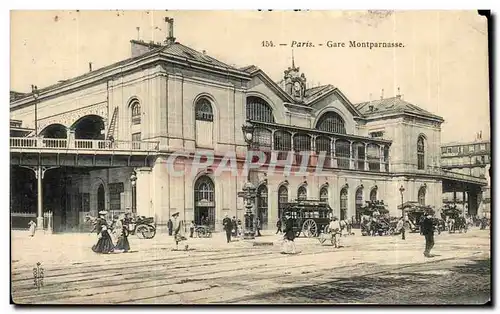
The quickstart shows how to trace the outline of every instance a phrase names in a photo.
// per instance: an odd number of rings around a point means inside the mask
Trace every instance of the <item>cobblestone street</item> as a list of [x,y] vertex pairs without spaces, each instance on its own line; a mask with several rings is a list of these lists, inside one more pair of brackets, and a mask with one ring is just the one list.
[[[465,234],[447,234],[436,235],[433,258],[425,258],[423,254],[424,238],[418,234],[410,234],[405,242],[397,236],[373,237],[352,236],[343,238],[343,248],[336,249],[328,245],[320,245],[317,239],[298,238],[296,242],[299,255],[280,255],[281,236],[267,232],[255,242],[274,242],[273,246],[254,246],[249,242],[237,241],[227,244],[222,233],[215,234],[211,239],[189,239],[189,251],[172,251],[175,245],[172,238],[160,233],[152,240],[141,240],[135,237],[129,237],[133,252],[104,255],[95,254],[90,249],[96,240],[95,234],[75,234],[53,235],[36,234],[35,238],[29,238],[27,232],[12,232],[12,294],[14,302],[22,304],[31,303],[67,304],[92,303],[159,303],[324,303],[449,304],[484,303],[490,299],[490,235],[488,230],[474,229]],[[33,269],[38,261],[45,270],[44,284],[38,291],[33,282]]]

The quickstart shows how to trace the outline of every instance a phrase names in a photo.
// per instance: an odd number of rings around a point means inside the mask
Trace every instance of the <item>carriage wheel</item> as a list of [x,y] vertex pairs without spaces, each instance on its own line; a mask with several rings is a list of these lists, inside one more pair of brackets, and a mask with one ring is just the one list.
[[138,237],[138,238],[143,239],[148,238],[145,236],[149,233],[149,229],[147,225],[138,225],[136,228],[135,232]]
[[323,230],[325,230],[323,232],[324,234],[328,234],[329,232],[329,225],[326,225]]
[[305,236],[310,238],[316,236],[318,231],[317,225],[315,221],[311,219],[307,219],[304,223],[302,229]]
[[201,228],[200,227],[197,231],[197,235],[199,239],[200,238],[206,237],[206,233],[205,229]]
[[148,231],[144,236],[146,239],[150,239],[154,238],[154,237],[156,233],[156,228],[152,226],[149,226]]

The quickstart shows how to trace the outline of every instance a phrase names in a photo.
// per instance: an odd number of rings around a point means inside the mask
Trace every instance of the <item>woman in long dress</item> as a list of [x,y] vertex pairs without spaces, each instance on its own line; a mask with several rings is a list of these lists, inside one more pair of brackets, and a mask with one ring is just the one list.
[[32,220],[30,220],[29,224],[28,222],[29,230],[29,236],[32,237],[35,235],[36,227],[36,223]]
[[[187,239],[184,235],[183,225],[181,220],[179,218],[179,213],[177,212],[172,215],[173,220],[173,224],[174,238],[176,245],[176,250],[178,250],[178,244],[183,241],[186,241]],[[187,250],[189,245],[185,245],[185,250]]]
[[112,241],[107,223],[103,216],[105,215],[100,212],[100,216],[97,222],[96,228],[98,231],[98,242],[91,249],[96,253],[100,253],[105,254],[114,252],[114,246]]
[[128,224],[124,223],[124,221],[122,220],[117,220],[115,227],[119,231],[117,243],[115,247],[115,250],[119,250],[125,252],[125,253],[129,251],[130,251],[130,247],[128,239],[129,232],[128,228]]

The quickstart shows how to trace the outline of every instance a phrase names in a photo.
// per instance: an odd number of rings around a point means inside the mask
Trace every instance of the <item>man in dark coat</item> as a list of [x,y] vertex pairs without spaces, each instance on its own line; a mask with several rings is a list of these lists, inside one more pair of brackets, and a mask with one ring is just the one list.
[[172,236],[173,226],[172,220],[170,218],[167,223],[168,233],[169,236]]
[[[295,233],[293,229],[294,221],[290,216],[289,213],[285,213],[285,229],[283,232],[285,233],[284,237],[285,245],[285,250],[281,253],[288,254],[295,254],[296,250],[294,242],[295,237]],[[291,246],[291,252],[288,252],[288,246]]]
[[223,224],[224,229],[226,233],[227,243],[230,243],[231,241],[232,223],[231,219],[226,215],[222,222]]
[[425,237],[425,247],[424,256],[429,257],[431,257],[430,252],[434,245],[434,225],[431,212],[427,212],[425,217],[422,222],[421,227],[421,232]]

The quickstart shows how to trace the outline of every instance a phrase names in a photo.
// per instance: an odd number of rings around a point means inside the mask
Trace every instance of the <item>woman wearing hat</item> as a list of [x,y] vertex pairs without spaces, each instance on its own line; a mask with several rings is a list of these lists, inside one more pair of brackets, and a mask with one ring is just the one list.
[[[296,248],[294,242],[295,237],[295,233],[293,229],[294,221],[291,217],[289,213],[288,212],[284,214],[286,219],[285,222],[284,239],[284,249],[281,254],[295,254],[296,252]],[[288,251],[290,245],[291,247],[291,252]]]
[[108,226],[106,221],[104,217],[108,213],[104,211],[99,212],[99,217],[96,226],[98,233],[99,238],[97,243],[91,249],[96,253],[104,253],[102,254],[112,253],[114,249],[114,246],[110,235]]
[[[178,244],[182,241],[184,241],[188,239],[181,233],[183,233],[182,222],[179,218],[179,212],[175,212],[172,216],[173,220],[173,225],[174,237],[176,245],[176,249],[178,249]],[[185,248],[187,251],[188,246],[186,244]]]
[[115,247],[115,250],[119,250],[125,252],[125,253],[129,251],[130,251],[130,247],[128,239],[129,232],[128,223],[126,223],[125,218],[125,216],[123,219],[117,220],[115,227],[118,232],[118,238],[117,243]]

